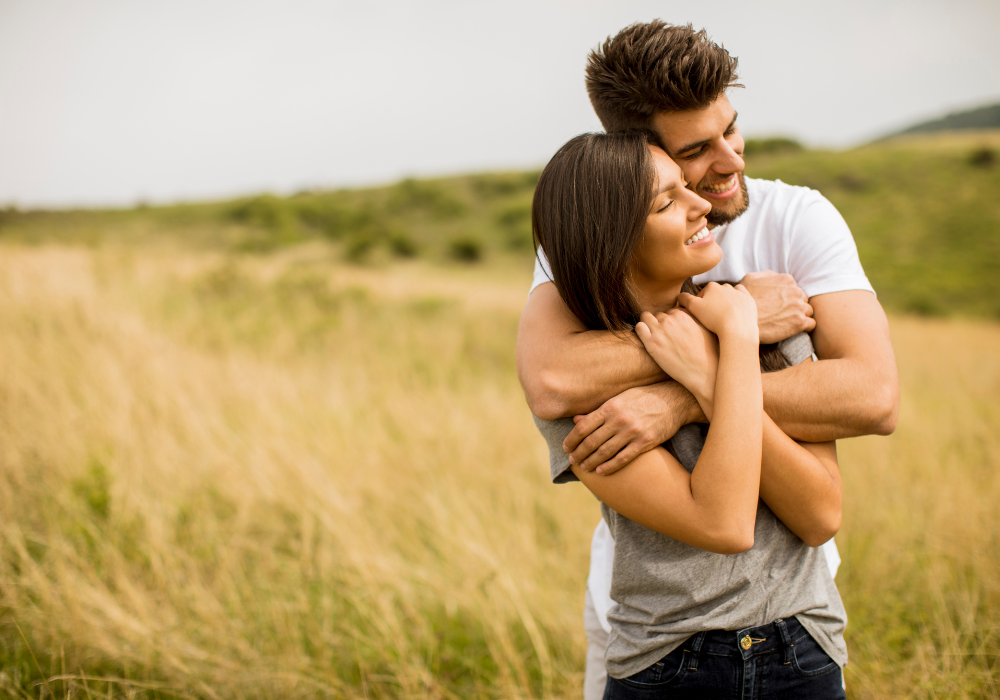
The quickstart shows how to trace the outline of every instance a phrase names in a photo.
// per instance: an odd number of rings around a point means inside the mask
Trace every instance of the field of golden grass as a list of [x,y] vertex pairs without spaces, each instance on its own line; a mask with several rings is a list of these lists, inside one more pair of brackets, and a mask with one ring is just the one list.
[[[599,516],[597,504],[582,487],[549,485],[544,445],[536,433],[515,378],[513,352],[517,320],[531,271],[510,265],[451,266],[413,261],[370,267],[347,266],[317,242],[258,257],[161,247],[0,245],[0,694],[13,697],[370,698],[579,698],[585,644],[581,618],[590,536]],[[904,392],[899,427],[893,437],[850,440],[840,446],[846,498],[838,582],[850,616],[848,690],[850,698],[996,698],[1000,665],[1000,326],[988,322],[891,319]]]

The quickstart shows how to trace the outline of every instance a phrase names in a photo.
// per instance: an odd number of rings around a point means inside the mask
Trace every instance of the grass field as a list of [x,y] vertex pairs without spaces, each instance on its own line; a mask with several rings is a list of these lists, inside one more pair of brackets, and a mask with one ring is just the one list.
[[[182,246],[0,245],[0,664],[0,693],[13,697],[396,698],[569,698],[579,696],[584,648],[581,614],[590,533],[599,516],[596,503],[582,488],[547,484],[545,453],[514,378],[513,351],[516,322],[530,276],[526,265],[443,266],[417,260],[363,268],[342,263],[334,246],[316,242],[264,255],[191,250]],[[995,698],[1000,646],[1000,478],[1000,327],[987,321],[892,318],[903,387],[903,407],[896,434],[842,443],[846,514],[839,541],[844,559],[838,581],[850,615],[848,685],[850,698]]]
[[[545,447],[530,418],[513,371],[516,324],[531,276],[529,206],[536,173],[498,173],[430,181],[409,180],[384,188],[113,211],[0,213],[0,696],[76,698],[572,698],[579,697],[585,645],[580,614],[597,503],[583,488],[548,484]],[[842,153],[763,148],[748,159],[748,174],[817,186],[839,207],[855,232],[863,262],[890,316],[904,396],[896,434],[841,442],[845,503],[838,582],[849,613],[849,698],[1000,698],[1000,290],[1000,164],[981,154],[1000,150],[997,132],[950,137],[900,139]]]

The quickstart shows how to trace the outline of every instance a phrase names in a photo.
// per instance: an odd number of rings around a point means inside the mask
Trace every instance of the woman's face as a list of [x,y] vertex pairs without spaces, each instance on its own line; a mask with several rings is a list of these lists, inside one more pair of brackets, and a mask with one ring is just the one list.
[[656,174],[654,196],[641,239],[632,259],[632,271],[635,282],[641,286],[652,285],[658,286],[681,283],[687,278],[708,271],[720,261],[723,252],[706,226],[706,216],[711,209],[709,203],[687,188],[680,168],[659,147],[649,146]]

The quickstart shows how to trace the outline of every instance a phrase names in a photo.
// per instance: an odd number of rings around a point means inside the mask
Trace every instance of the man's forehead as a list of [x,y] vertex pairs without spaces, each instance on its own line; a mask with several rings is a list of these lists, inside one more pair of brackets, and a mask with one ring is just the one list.
[[726,130],[735,119],[736,112],[724,94],[705,109],[676,112],[661,112],[654,115],[651,125],[672,154],[685,146],[700,141],[716,138]]

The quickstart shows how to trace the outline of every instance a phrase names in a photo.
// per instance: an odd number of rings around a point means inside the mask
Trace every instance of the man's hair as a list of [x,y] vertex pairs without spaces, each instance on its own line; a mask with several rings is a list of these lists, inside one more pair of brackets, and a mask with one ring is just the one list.
[[695,31],[690,24],[682,26],[670,25],[658,19],[647,23],[636,23],[625,28],[590,53],[586,73],[586,86],[593,107],[606,131],[649,128],[651,119],[655,113],[694,110],[706,108],[730,87],[743,87],[736,82],[738,61],[722,47],[711,41],[704,30]]

